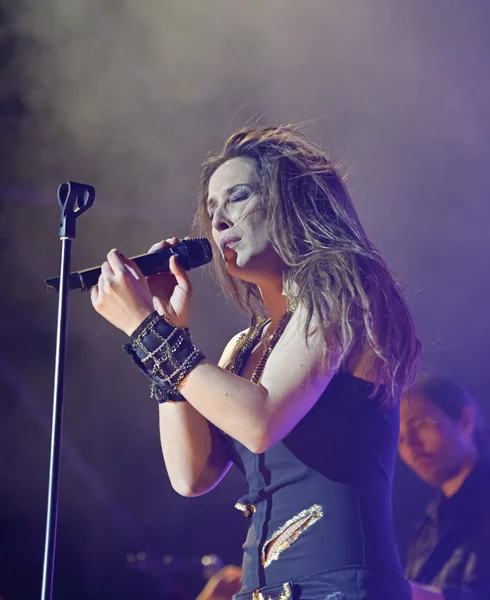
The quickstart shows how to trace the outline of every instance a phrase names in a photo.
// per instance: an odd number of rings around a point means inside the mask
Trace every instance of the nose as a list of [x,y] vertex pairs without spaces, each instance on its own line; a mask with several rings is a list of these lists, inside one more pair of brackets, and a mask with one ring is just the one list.
[[415,451],[419,451],[423,449],[423,445],[419,436],[414,431],[408,430],[404,437],[404,441],[405,445],[411,452]]
[[232,227],[233,224],[226,213],[223,206],[217,206],[214,212],[212,222],[212,227],[219,232],[223,231]]

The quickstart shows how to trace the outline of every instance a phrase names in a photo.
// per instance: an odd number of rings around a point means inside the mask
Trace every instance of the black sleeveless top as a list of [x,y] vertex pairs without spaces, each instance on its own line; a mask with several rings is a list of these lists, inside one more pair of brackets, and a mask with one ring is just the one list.
[[[225,435],[226,445],[231,459],[246,477],[250,492],[238,501],[237,506],[251,522],[244,546],[242,590],[246,591],[265,586],[278,584],[320,571],[357,566],[367,568],[383,577],[403,578],[392,525],[391,489],[399,431],[399,406],[383,407],[378,397],[370,397],[374,389],[372,384],[346,373],[337,373],[315,405],[284,439],[262,454],[254,454],[233,438]],[[301,520],[302,526],[282,542],[273,554],[267,552],[267,544],[290,525]]]

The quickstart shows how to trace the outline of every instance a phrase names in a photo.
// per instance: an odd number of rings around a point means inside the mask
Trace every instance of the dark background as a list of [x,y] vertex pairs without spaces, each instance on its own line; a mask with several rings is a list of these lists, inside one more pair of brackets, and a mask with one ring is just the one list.
[[[304,130],[340,160],[361,219],[390,264],[402,277],[424,347],[423,366],[455,377],[476,394],[488,416],[489,243],[490,125],[490,4],[486,1],[428,0],[334,0],[162,1],[154,0],[4,0],[0,14],[0,341],[0,595],[9,600],[39,598],[44,534],[57,298],[44,293],[43,278],[57,274],[59,261],[57,186],[68,179],[96,186],[96,206],[80,220],[73,252],[73,269],[102,263],[107,250],[116,246],[128,255],[141,253],[161,238],[189,235],[201,161],[236,128],[247,123],[305,122]],[[246,521],[232,506],[245,487],[235,470],[209,495],[195,499],[180,498],[170,487],[160,453],[155,402],[149,399],[147,383],[120,349],[125,338],[93,311],[87,294],[71,294],[55,598],[165,598],[182,563],[186,582],[195,590],[200,586],[200,556],[215,553],[226,563],[239,561]],[[195,340],[210,358],[217,359],[223,345],[245,323],[204,272],[193,273],[196,288],[192,329]],[[429,492],[400,464],[394,492],[394,518],[402,552]]]

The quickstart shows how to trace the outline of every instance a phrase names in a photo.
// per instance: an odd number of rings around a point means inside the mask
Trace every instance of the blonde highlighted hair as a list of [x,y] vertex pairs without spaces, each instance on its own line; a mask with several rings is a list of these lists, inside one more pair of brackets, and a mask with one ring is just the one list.
[[[305,306],[308,314],[305,330],[305,336],[313,317],[324,327],[326,348],[333,339],[340,352],[341,368],[352,370],[366,350],[372,358],[371,370],[376,374],[376,392],[382,384],[386,385],[384,399],[388,402],[399,397],[401,391],[412,383],[416,375],[420,346],[406,302],[395,279],[374,244],[367,238],[342,179],[324,151],[295,129],[288,127],[255,127],[239,130],[228,139],[221,153],[210,156],[203,165],[200,195],[195,220],[201,234],[211,238],[212,226],[207,211],[208,186],[211,176],[220,165],[233,158],[242,157],[252,161],[260,183],[271,243],[285,265],[285,290],[295,290],[295,298],[289,299]],[[224,292],[255,320],[264,309],[257,285],[229,276],[220,253],[216,252],[214,270]]]

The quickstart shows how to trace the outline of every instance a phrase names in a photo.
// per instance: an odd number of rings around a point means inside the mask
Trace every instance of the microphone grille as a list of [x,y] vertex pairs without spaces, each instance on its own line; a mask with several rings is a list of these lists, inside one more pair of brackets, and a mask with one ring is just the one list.
[[196,237],[182,240],[175,246],[180,246],[176,252],[182,265],[187,271],[204,265],[212,261],[213,255],[211,244],[207,238],[203,237]]

